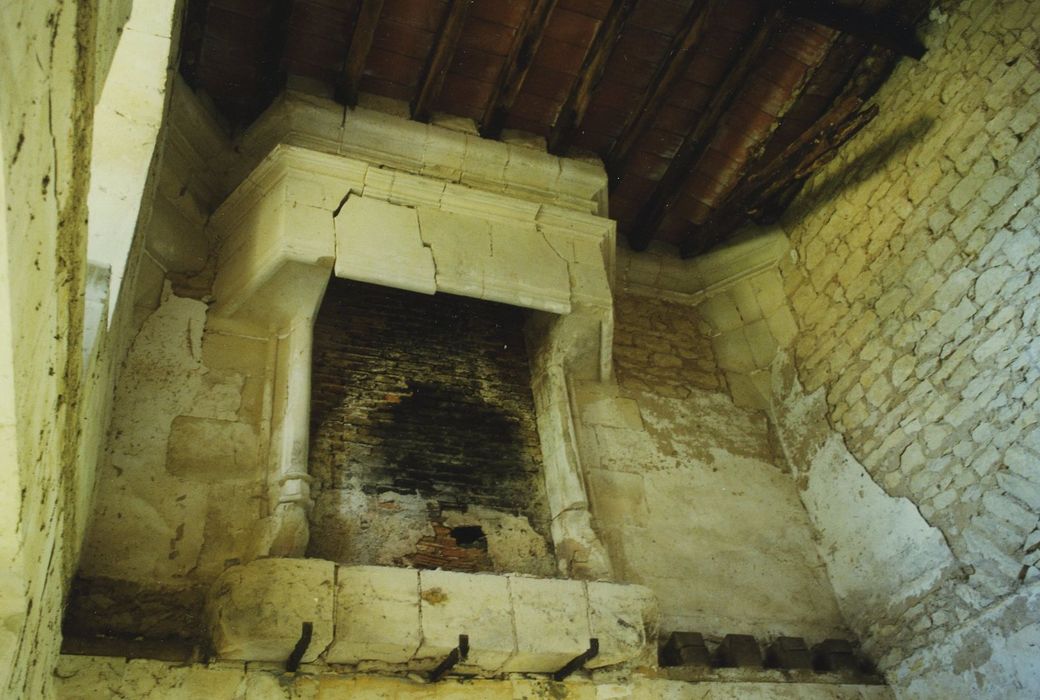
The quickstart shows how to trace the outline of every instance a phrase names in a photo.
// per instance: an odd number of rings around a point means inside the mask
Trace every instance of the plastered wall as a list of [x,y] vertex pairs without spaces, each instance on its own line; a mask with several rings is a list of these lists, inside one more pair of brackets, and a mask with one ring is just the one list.
[[[92,116],[132,3],[127,0],[100,0],[96,2],[11,3],[5,6],[0,41],[5,48],[0,63],[0,201],[0,429],[0,581],[0,695],[12,698],[49,698],[53,693],[53,670],[61,643],[60,624],[64,591],[75,569],[90,511],[96,463],[107,430],[110,392],[140,303],[149,304],[147,293],[137,298],[130,284],[117,296],[109,295],[104,273],[87,286],[87,194],[91,179]],[[127,279],[138,279],[144,246],[138,241],[125,252]],[[159,95],[165,91],[165,75],[153,75]],[[153,181],[150,171],[139,176],[147,193]]]
[[[921,62],[903,61],[877,97],[881,115],[813,182],[782,222],[794,248],[779,267],[800,331],[792,352],[800,387],[789,376],[778,383],[786,441],[807,479],[806,504],[830,546],[828,561],[844,610],[906,697],[1031,697],[1040,689],[1036,650],[1040,495],[1040,303],[1040,235],[1038,231],[1040,76],[1036,49],[1040,15],[1035,2],[970,0],[938,4],[923,33],[929,51]],[[863,488],[838,520],[813,484],[820,468]],[[812,403],[835,433],[812,437],[806,426]],[[876,578],[842,590],[838,583],[856,571]],[[895,533],[906,536],[886,550],[878,544]]]
[[76,430],[82,392],[81,373],[82,292],[85,278],[85,206],[94,67],[94,9],[91,3],[52,2],[5,4],[0,40],[4,48],[0,62],[0,151],[2,155],[0,227],[0,476],[0,695],[7,697],[44,697],[49,691],[59,643],[58,631],[63,580],[75,555],[74,527],[70,527],[75,496]]
[[[617,579],[650,586],[659,598],[662,631],[697,631],[716,638],[728,633],[752,634],[767,639],[780,635],[803,636],[815,643],[827,637],[849,637],[813,540],[813,531],[795,486],[770,438],[766,413],[733,403],[724,369],[736,351],[718,341],[718,309],[725,303],[732,305],[729,333],[763,320],[761,312],[742,321],[732,296],[747,291],[746,307],[758,309],[750,280],[718,290],[710,310],[702,298],[684,303],[662,297],[619,293],[616,299],[615,353],[618,384],[585,382],[575,387],[583,461],[595,525],[608,548]],[[770,340],[766,367],[776,349],[776,340]]]

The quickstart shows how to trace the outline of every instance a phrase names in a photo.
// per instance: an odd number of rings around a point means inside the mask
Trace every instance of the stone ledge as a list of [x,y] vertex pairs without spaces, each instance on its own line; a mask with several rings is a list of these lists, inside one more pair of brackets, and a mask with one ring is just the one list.
[[469,658],[455,670],[466,675],[491,676],[504,672],[553,673],[588,648],[590,636],[599,639],[600,654],[587,663],[587,668],[653,666],[656,656],[657,605],[652,593],[641,586],[508,575],[475,574],[372,566],[341,567],[327,561],[310,559],[265,559],[227,569],[214,584],[207,603],[207,618],[214,650],[219,659],[242,661],[285,661],[300,639],[303,622],[312,622],[315,632],[304,654],[303,660],[355,666],[360,670],[396,670],[429,671],[453,649],[460,634],[469,634]]
[[625,681],[571,677],[563,684],[544,679],[513,677],[506,680],[446,680],[433,685],[414,678],[396,678],[374,675],[344,675],[304,666],[299,673],[287,674],[276,665],[217,662],[206,664],[170,664],[164,661],[64,654],[59,659],[56,696],[61,700],[81,700],[103,697],[141,697],[147,691],[150,697],[183,697],[229,700],[236,698],[283,698],[290,700],[325,698],[428,700],[472,700],[567,697],[576,700],[594,700],[598,698],[676,698],[709,697],[715,700],[746,700],[750,698],[769,698],[773,700],[893,700],[892,690],[886,686],[846,684],[835,678],[834,684],[793,678],[775,670],[756,680],[740,674],[740,669],[724,669],[732,672],[696,682],[637,676]]
[[209,593],[206,614],[213,646],[220,658],[241,661],[283,661],[287,659],[300,639],[304,621],[313,624],[312,637],[302,657],[303,662],[314,662],[332,641],[336,567],[332,562],[310,559],[260,559],[246,565],[231,567],[220,576]]

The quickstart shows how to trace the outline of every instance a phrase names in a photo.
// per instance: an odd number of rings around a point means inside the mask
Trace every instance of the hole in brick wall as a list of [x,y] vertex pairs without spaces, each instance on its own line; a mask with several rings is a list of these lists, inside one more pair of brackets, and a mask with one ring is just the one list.
[[483,529],[479,526],[460,526],[451,529],[450,534],[459,546],[468,548],[487,547],[487,539]]

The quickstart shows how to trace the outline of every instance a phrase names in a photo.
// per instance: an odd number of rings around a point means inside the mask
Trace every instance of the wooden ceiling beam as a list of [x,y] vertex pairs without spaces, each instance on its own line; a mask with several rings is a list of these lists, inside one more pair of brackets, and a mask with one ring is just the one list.
[[917,35],[913,27],[905,24],[896,17],[866,12],[858,8],[820,0],[779,0],[780,6],[790,15],[802,18],[858,38],[870,44],[881,46],[892,50],[901,55],[920,60],[926,52],[926,48]]
[[206,29],[209,0],[196,0],[185,5],[181,44],[180,71],[186,82],[193,90],[199,90],[199,70],[202,58],[202,51]]
[[264,31],[264,43],[266,50],[261,63],[261,70],[264,77],[260,85],[257,111],[263,111],[285,86],[286,74],[283,63],[289,32],[289,22],[294,0],[272,0]]
[[498,80],[486,105],[480,123],[480,135],[486,138],[498,138],[504,126],[505,120],[523,85],[535,54],[541,43],[545,28],[558,0],[529,0],[528,8],[515,34]]
[[[752,147],[748,157],[739,166],[738,170],[728,176],[719,196],[709,205],[713,212],[727,205],[731,200],[732,192],[744,184],[750,175],[757,173],[763,163],[770,162],[765,157],[773,153],[771,147],[780,135],[788,114],[815,84],[817,76],[827,64],[832,55],[841,51],[842,43],[855,42],[862,45],[855,37],[844,36],[832,30],[827,49],[805,73],[798,85],[781,106],[769,134],[764,136]],[[692,232],[685,235],[688,239],[701,227],[694,224]],[[832,107],[844,96],[843,94],[830,102]],[[802,131],[796,139],[804,137],[806,132]],[[814,121],[813,127],[817,127],[821,124]],[[824,113],[830,113],[829,107]]]
[[716,89],[708,106],[691,131],[687,134],[660,181],[635,218],[637,225],[627,236],[630,247],[638,251],[645,250],[664,218],[668,208],[679,194],[686,176],[707,149],[720,124],[723,116],[737,97],[749,74],[772,39],[782,18],[779,10],[772,10],[762,16],[753,34],[738,53],[738,57]]
[[580,71],[565,101],[558,114],[548,139],[548,151],[555,155],[563,155],[569,147],[574,134],[583,120],[595,90],[602,78],[608,61],[636,4],[636,0],[614,0],[608,13],[600,25],[591,44],[586,52]]
[[605,158],[613,185],[620,180],[619,176],[625,169],[633,147],[648,129],[666,100],[673,86],[684,74],[694,54],[695,47],[699,44],[708,20],[719,4],[719,0],[700,0],[692,5],[683,21],[683,28],[674,38],[663,60],[657,68],[647,90],[640,101],[640,105],[631,115]]
[[[874,45],[867,50],[843,87],[836,95],[832,104],[836,104],[852,96],[858,97],[865,102],[874,96],[887,79],[898,61],[900,56],[890,49]],[[786,187],[775,192],[753,207],[748,216],[758,225],[770,225],[775,223],[794,200],[807,182],[807,178],[793,181]]]
[[432,48],[422,74],[416,95],[411,104],[411,115],[413,119],[424,122],[429,122],[433,104],[440,93],[445,78],[453,60],[466,18],[474,0],[451,0],[445,13],[435,44]]
[[340,77],[335,87],[335,97],[337,101],[350,107],[357,106],[359,86],[373,41],[376,27],[383,9],[384,0],[360,0],[352,34]]
[[863,100],[856,95],[841,100],[809,127],[779,155],[742,180],[703,225],[690,232],[680,246],[681,255],[686,258],[700,254],[710,249],[753,216],[756,208],[791,187],[794,182],[803,181],[833,160],[840,148],[862,130],[879,113],[876,104],[862,110]]

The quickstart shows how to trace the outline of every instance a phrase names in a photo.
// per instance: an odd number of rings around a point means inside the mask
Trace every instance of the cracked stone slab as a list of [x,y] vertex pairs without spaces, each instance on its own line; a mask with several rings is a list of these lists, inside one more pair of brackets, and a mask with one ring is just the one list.
[[570,313],[571,307],[571,281],[567,263],[546,240],[535,224],[510,224],[493,222],[491,226],[491,254],[487,264],[488,275],[485,281],[485,298],[491,300],[562,314]]
[[420,667],[433,667],[442,661],[458,644],[460,634],[469,635],[469,650],[467,659],[457,666],[460,671],[496,673],[516,654],[516,636],[514,632],[513,611],[506,577],[435,570],[431,571],[424,570],[419,573],[421,588],[422,644],[416,656]]
[[650,667],[656,662],[656,648],[658,632],[658,609],[656,597],[650,589],[642,586],[589,581],[586,586],[589,603],[590,634],[599,640],[599,654],[585,664],[590,668],[599,668],[633,661]]
[[422,640],[419,609],[419,576],[416,570],[375,566],[339,567],[337,579],[336,630],[335,639],[326,656],[328,663],[363,664],[370,661],[397,664],[409,661],[415,654]]
[[417,211],[413,208],[366,197],[348,196],[335,220],[336,250],[335,275],[341,278],[394,287],[431,295],[437,291],[436,272],[432,253],[420,234]]
[[424,207],[420,207],[418,211],[420,229],[423,242],[430,247],[436,271],[435,287],[441,291],[477,298],[484,298],[484,289],[487,261],[492,255],[490,225],[486,220]]
[[572,580],[540,579],[517,576],[508,576],[517,640],[517,653],[503,669],[508,672],[555,672],[588,649],[591,636],[588,609],[588,600],[584,582]]
[[421,207],[418,211],[422,239],[431,248],[435,264],[438,290],[487,300],[563,314],[571,311],[571,282],[567,261],[560,257],[532,222],[512,224],[497,220]]

